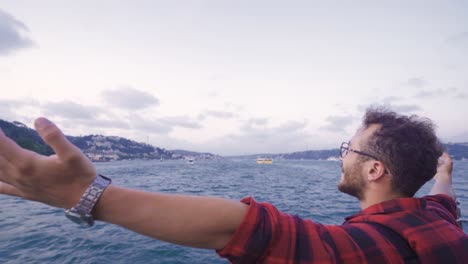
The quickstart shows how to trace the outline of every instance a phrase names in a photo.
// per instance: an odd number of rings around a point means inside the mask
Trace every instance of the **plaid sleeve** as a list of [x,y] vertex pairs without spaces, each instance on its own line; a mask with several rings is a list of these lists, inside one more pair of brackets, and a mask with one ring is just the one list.
[[247,197],[240,201],[248,205],[249,205],[247,212],[238,228],[231,239],[224,248],[216,252],[222,257],[228,258],[233,263],[256,263],[258,259],[262,256],[267,247],[270,242],[271,238],[273,232],[271,222],[268,218],[268,213],[267,209],[259,204],[251,197]]
[[242,200],[242,202],[250,206],[241,224],[231,239],[225,247],[217,252],[221,257],[228,258],[231,263],[268,263],[272,264],[287,263],[317,263],[314,261],[319,261],[330,262],[333,257],[330,253],[331,249],[321,238],[325,229],[321,224],[315,223],[309,220],[304,220],[298,217],[280,212],[272,205],[268,203],[257,203],[253,198],[249,197]]
[[436,194],[438,195],[433,195],[422,197],[426,201],[426,205],[429,210],[431,210],[445,220],[456,225],[457,225],[456,220],[457,216],[456,215],[456,205],[455,200],[451,197],[447,195],[443,194]]

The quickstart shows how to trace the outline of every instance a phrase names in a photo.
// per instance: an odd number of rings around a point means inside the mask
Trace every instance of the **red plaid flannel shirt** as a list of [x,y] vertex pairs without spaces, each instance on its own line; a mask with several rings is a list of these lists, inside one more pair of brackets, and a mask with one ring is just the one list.
[[298,264],[317,263],[468,263],[468,236],[455,223],[455,203],[453,199],[444,195],[436,195],[419,198],[405,198],[395,199],[371,206],[355,215],[346,218],[346,222],[339,226],[335,225],[324,225],[280,212],[273,205],[266,203],[258,203],[252,198],[246,198],[241,201],[249,205],[248,211],[243,221],[226,247],[218,252],[220,256],[228,258],[231,263],[269,263],[273,264],[294,263]]

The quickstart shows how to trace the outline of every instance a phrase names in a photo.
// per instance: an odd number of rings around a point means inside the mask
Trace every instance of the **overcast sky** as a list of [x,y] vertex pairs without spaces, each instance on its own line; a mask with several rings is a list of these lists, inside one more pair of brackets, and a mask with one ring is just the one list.
[[429,117],[436,123],[439,136],[446,142],[468,142],[468,2],[459,0],[323,1],[218,0],[204,1],[42,1],[0,0],[0,119],[11,121],[16,120],[31,126],[36,117],[45,116],[59,124],[66,134],[77,136],[91,134],[115,135],[169,149],[183,149],[229,155],[260,153],[274,153],[333,148],[350,138],[358,127],[364,110],[370,105],[385,105],[399,112]]

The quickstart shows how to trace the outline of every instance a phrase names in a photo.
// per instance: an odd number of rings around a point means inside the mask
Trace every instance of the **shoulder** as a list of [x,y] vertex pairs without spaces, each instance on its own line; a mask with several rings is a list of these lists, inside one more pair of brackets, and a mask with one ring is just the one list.
[[419,198],[425,201],[427,209],[434,212],[441,217],[450,222],[456,224],[456,204],[455,200],[451,197],[447,195],[443,194],[439,194],[435,195],[430,195]]
[[435,195],[428,195],[418,199],[420,199],[424,200],[426,202],[426,206],[430,208],[433,207],[442,207],[449,211],[455,213],[456,208],[456,204],[455,200],[451,197],[447,195],[443,194],[439,194]]
[[[322,225],[313,221],[304,219],[296,215],[292,215],[278,210],[273,204],[264,202],[258,202],[251,197],[246,197],[240,201],[248,205],[248,209],[243,222],[247,225],[243,227],[249,229],[248,226],[256,227],[257,228],[260,226],[269,233],[274,235],[274,234],[279,232],[288,234],[291,229],[305,228],[309,229],[314,227],[313,226],[321,227]],[[275,237],[271,238],[275,240]]]
[[[312,219],[301,218],[300,216],[286,213],[278,210],[275,206],[269,203],[257,202],[250,197],[242,200],[251,207],[250,217],[255,218],[255,222],[252,218],[250,222],[255,228],[245,228],[244,230],[255,231],[254,233],[250,232],[239,232],[242,233],[250,233],[252,238],[259,235],[263,238],[268,238],[270,250],[276,251],[288,248],[291,250],[297,250],[302,251],[296,254],[304,254],[303,250],[317,256],[319,260],[325,255],[329,256],[334,254],[337,246],[337,240],[342,247],[345,243],[347,248],[351,248],[350,244],[354,243],[352,237],[349,233],[349,230],[341,225],[327,225],[317,222]],[[355,230],[359,232],[368,227],[357,225]],[[252,240],[258,241],[263,239],[257,238]]]
[[270,203],[264,202],[259,202],[251,197],[248,197],[241,200],[241,202],[248,205],[248,210],[244,220],[247,222],[254,223],[257,225],[261,223],[268,226],[269,229],[281,229],[281,233],[290,228],[297,229],[303,228],[308,229],[327,229],[329,226],[314,221],[310,219],[304,219],[299,216],[280,211],[277,207]]

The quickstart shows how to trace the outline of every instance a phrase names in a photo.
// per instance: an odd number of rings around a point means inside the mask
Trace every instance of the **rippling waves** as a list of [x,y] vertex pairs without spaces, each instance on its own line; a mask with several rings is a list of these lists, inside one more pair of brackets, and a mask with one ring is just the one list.
[[[219,196],[238,200],[246,196],[252,196],[258,201],[272,202],[279,210],[327,224],[340,224],[344,217],[360,210],[355,199],[337,191],[336,186],[340,176],[340,163],[327,161],[276,161],[271,165],[256,165],[255,161],[247,160],[226,159],[218,161],[199,161],[194,164],[187,164],[180,161],[124,161],[96,164],[99,172],[113,178],[114,184],[148,191],[197,195]],[[0,196],[0,263],[188,263],[229,263],[216,255],[214,251],[188,248],[169,244],[139,235],[117,226],[103,223],[99,223],[91,229],[80,228],[65,218],[62,210],[51,208],[38,203],[28,202],[10,197]],[[462,206],[465,217],[468,213],[468,178],[465,174],[468,169],[468,161],[455,161],[454,186]],[[422,196],[429,192],[431,181],[418,192],[417,196]],[[468,227],[465,223],[465,233]]]

